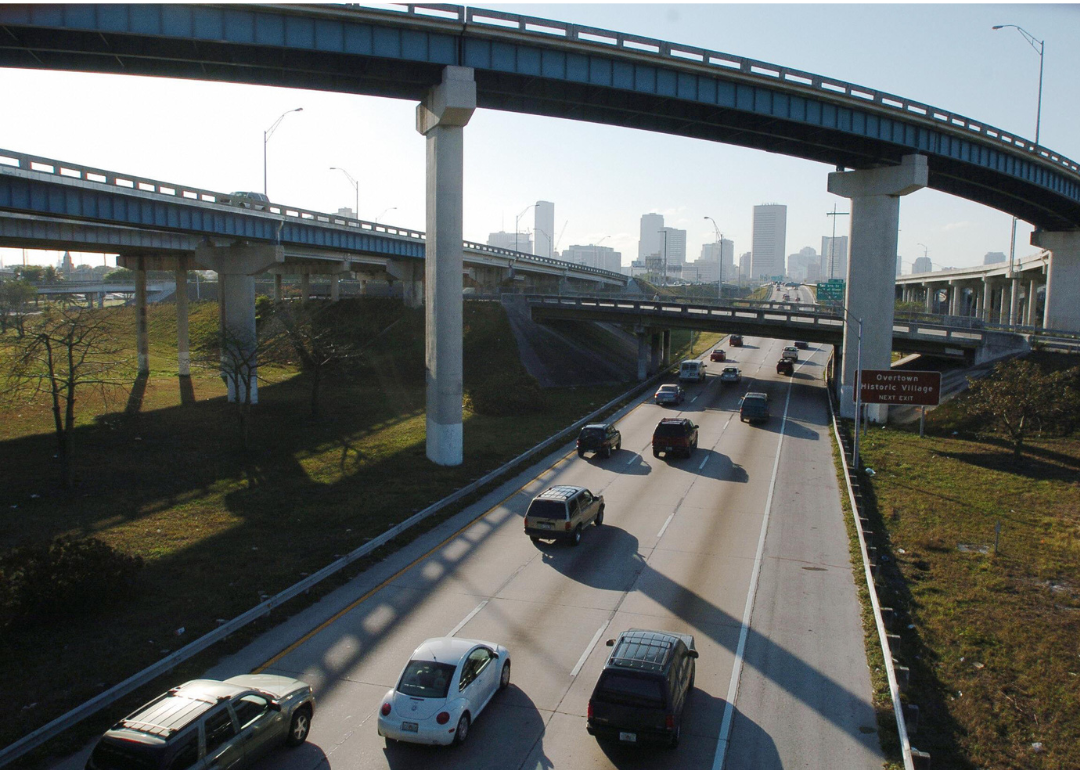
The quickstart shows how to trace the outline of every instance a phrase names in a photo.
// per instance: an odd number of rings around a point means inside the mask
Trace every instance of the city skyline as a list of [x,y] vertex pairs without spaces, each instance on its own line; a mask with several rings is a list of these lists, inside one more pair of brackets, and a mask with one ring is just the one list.
[[[273,201],[330,213],[359,200],[360,218],[424,230],[424,142],[414,128],[415,103],[400,100],[220,83],[6,69],[0,71],[7,119],[0,128],[0,147],[213,190],[262,189],[262,132],[282,114],[301,106],[305,111],[285,117],[268,144],[268,189]],[[972,5],[592,5],[489,5],[494,8],[695,45],[822,74],[932,104],[1029,138],[1034,137],[1039,57],[1015,30],[991,30],[995,24],[1018,24],[1047,42],[1041,128],[1041,144],[1070,158],[1080,158],[1080,101],[1072,73],[1080,70],[1080,13],[1076,6]],[[512,230],[522,209],[541,200],[556,203],[550,236],[561,244],[604,245],[622,254],[626,265],[637,255],[638,221],[643,212],[662,214],[668,227],[686,231],[686,258],[716,239],[710,216],[740,254],[752,248],[752,207],[769,201],[787,205],[789,251],[815,245],[832,232],[831,210],[848,210],[847,201],[827,193],[828,165],[726,145],[623,128],[480,109],[465,130],[464,236],[480,242],[491,232]],[[1009,252],[1010,216],[930,189],[902,200],[898,249],[905,272],[926,247],[935,266],[976,266],[987,252]],[[1015,238],[1018,257],[1037,251],[1028,242],[1031,228],[1021,221]],[[5,265],[21,261],[18,249],[3,253]],[[849,218],[840,218],[835,235],[848,235]],[[355,190],[343,174],[330,168],[346,169],[360,184]],[[844,40],[844,45],[819,45],[829,39]],[[56,264],[56,252],[41,262]]]

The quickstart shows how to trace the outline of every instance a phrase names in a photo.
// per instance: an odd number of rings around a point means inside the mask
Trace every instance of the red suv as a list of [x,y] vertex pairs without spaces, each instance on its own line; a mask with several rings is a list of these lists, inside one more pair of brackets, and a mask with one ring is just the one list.
[[659,421],[652,436],[652,449],[654,457],[659,457],[662,452],[668,455],[682,454],[689,458],[698,445],[698,426],[686,418],[667,418]]

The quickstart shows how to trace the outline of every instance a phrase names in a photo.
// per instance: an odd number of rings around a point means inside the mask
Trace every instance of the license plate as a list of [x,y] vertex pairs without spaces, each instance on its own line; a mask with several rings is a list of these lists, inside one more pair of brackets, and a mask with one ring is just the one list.
[[542,521],[537,523],[538,528],[545,529],[552,529],[555,527],[553,522]]
[[625,742],[636,743],[636,733],[630,732],[619,732],[619,740]]
[[408,721],[402,723],[401,729],[405,732],[418,732],[418,723],[414,722],[406,722]]

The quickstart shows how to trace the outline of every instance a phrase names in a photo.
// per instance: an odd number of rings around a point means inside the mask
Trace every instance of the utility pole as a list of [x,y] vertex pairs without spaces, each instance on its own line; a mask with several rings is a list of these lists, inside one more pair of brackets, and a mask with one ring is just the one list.
[[826,212],[826,215],[832,217],[832,236],[830,240],[828,263],[828,275],[825,276],[826,280],[831,279],[835,266],[835,250],[836,228],[836,217],[841,216],[847,216],[851,212],[837,212],[835,202],[833,212]]

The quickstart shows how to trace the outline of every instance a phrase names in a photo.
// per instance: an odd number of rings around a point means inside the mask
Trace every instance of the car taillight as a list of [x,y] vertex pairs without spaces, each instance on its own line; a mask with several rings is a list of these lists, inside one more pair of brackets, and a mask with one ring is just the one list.
[[587,720],[592,722],[593,716],[593,703],[591,698],[587,706]]
[[571,522],[568,521],[564,523],[564,530],[566,531],[570,531],[571,529]]
[[665,717],[665,728],[668,730],[674,730],[675,726],[674,716],[670,714]]
[[449,713],[444,711],[439,713],[436,717],[436,722],[441,725],[446,724],[449,720],[450,716]]
[[391,706],[390,702],[383,702],[381,709],[381,714],[384,716],[388,716],[391,712]]

